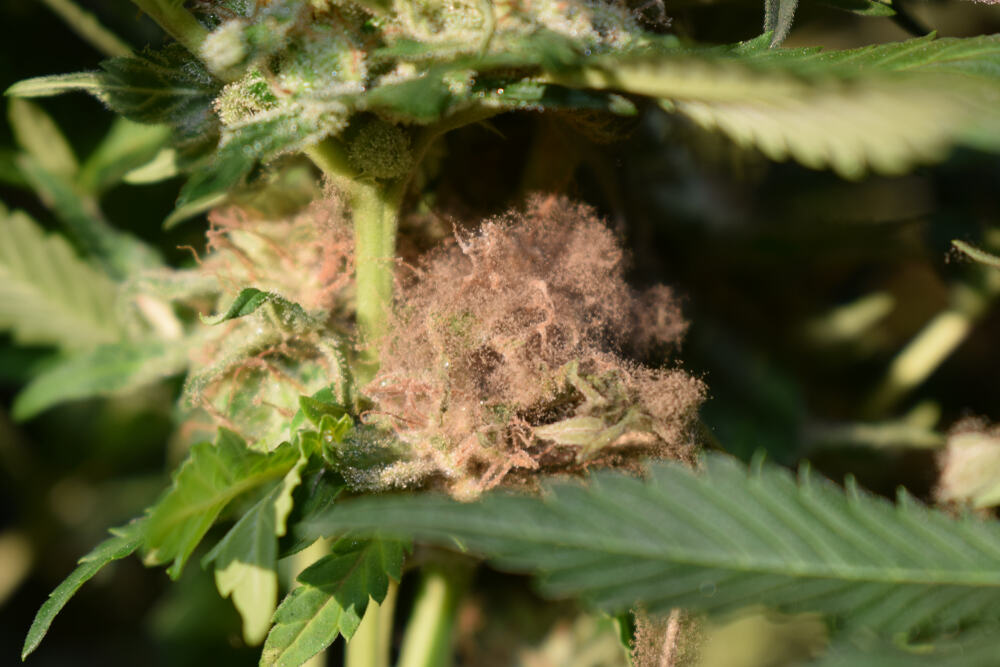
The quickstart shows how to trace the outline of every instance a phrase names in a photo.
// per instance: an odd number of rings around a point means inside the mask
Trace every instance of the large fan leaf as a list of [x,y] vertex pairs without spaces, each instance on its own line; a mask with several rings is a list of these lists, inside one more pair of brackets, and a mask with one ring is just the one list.
[[102,542],[90,552],[80,559],[78,567],[53,591],[37,613],[26,637],[22,651],[22,660],[35,650],[43,639],[56,616],[80,587],[99,572],[109,562],[127,557],[137,549],[142,542],[144,525],[144,521],[138,520],[123,527],[110,530],[113,536]]
[[961,142],[996,149],[995,131],[1000,125],[1000,38],[993,36],[964,40],[926,38],[853,50],[827,52],[816,49],[775,49],[762,51],[758,42],[737,47],[640,55],[630,54],[601,56],[579,70],[550,73],[546,79],[566,85],[627,92],[659,99],[666,109],[684,114],[703,127],[720,130],[742,146],[755,147],[776,161],[791,158],[813,168],[830,167],[846,178],[858,178],[870,169],[887,174],[903,173],[915,164],[942,159],[950,147]]
[[30,418],[54,405],[67,401],[98,396],[106,396],[138,388],[182,371],[189,365],[185,347],[179,344],[170,345],[156,341],[145,341],[102,345],[74,355],[47,368],[33,379],[16,398],[12,411],[14,418],[21,420]]
[[618,610],[641,604],[653,612],[682,607],[722,613],[749,604],[763,604],[790,611],[819,611],[839,617],[845,626],[892,634],[968,621],[985,616],[1000,617],[1000,526],[971,519],[957,520],[921,506],[903,494],[897,506],[848,486],[847,492],[804,471],[798,483],[784,468],[767,465],[748,472],[732,458],[707,456],[699,473],[676,463],[655,466],[646,481],[609,473],[595,475],[588,485],[557,483],[544,498],[494,494],[475,504],[462,504],[437,496],[375,499],[339,504],[303,526],[304,535],[330,535],[349,530],[425,537],[446,544],[454,540],[496,559],[504,567],[543,573],[543,585],[552,594],[581,594],[605,609]]
[[807,663],[809,667],[994,667],[998,662],[997,639],[996,634],[982,629],[927,643],[920,643],[910,646],[864,638],[856,642],[836,642],[824,656],[813,662]]
[[28,216],[20,212],[8,213],[0,208],[0,330],[10,331],[17,342],[25,344],[52,344],[68,349],[78,349],[116,340],[119,336],[114,309],[115,287],[107,277],[77,257],[67,242],[61,237],[47,234]]
[[236,497],[269,481],[284,475],[293,467],[299,455],[296,448],[287,443],[268,453],[261,453],[250,449],[241,437],[230,431],[221,428],[215,443],[201,443],[192,447],[189,456],[174,475],[173,485],[149,512],[147,533],[144,546],[146,563],[152,565],[173,562],[167,571],[173,579],[179,576],[187,559],[228,503]]
[[275,613],[275,624],[267,638],[261,658],[261,666],[296,667],[324,649],[340,635],[348,639],[355,633],[371,598],[377,603],[383,602],[388,589],[389,577],[400,580],[404,548],[400,542],[389,540],[374,540],[362,541],[346,538],[335,543],[329,554],[302,572],[298,578],[300,585],[285,598]]

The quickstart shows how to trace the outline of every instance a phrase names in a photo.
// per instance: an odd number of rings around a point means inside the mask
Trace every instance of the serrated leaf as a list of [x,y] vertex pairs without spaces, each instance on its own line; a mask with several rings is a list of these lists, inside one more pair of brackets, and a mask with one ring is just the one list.
[[791,158],[813,168],[832,168],[846,178],[860,178],[868,169],[889,174],[903,173],[915,164],[942,159],[952,145],[964,143],[987,149],[1000,148],[997,131],[1000,126],[1000,39],[994,36],[964,40],[936,40],[932,37],[845,51],[824,51],[817,49],[769,49],[741,46],[650,55],[631,53],[602,56],[580,70],[553,73],[546,79],[553,83],[633,93],[661,99],[665,110],[684,114],[705,128],[720,130],[743,147],[755,147],[776,161]]
[[265,639],[277,604],[278,590],[278,578],[276,570],[278,537],[285,534],[287,518],[292,508],[292,493],[301,481],[301,471],[307,460],[301,457],[280,483],[244,514],[216,546],[202,560],[203,568],[214,562],[216,586],[223,597],[231,597],[243,620],[243,638],[248,645],[257,645]]
[[47,234],[32,220],[22,212],[7,213],[0,210],[0,330],[10,331],[16,342],[23,344],[53,344],[71,350],[114,341],[120,336],[114,310],[116,288],[106,276],[78,258],[65,240],[61,236]]
[[907,645],[894,642],[878,641],[873,638],[863,638],[855,642],[842,641],[834,644],[822,658],[806,663],[808,667],[994,667],[997,662],[997,637],[995,632],[984,629],[961,633],[957,636]]
[[183,371],[188,365],[186,351],[182,345],[170,345],[156,341],[144,341],[102,345],[67,358],[47,368],[34,378],[17,396],[12,407],[12,416],[18,420],[28,419],[59,403],[97,396],[106,396],[141,387]]
[[162,260],[157,251],[131,234],[113,228],[103,217],[95,199],[80,192],[69,182],[49,172],[31,156],[23,155],[17,160],[20,169],[38,196],[55,214],[82,248],[97,259],[112,277],[120,279],[143,270],[162,266]]
[[205,442],[193,446],[186,460],[175,473],[171,487],[149,511],[144,560],[148,565],[171,563],[167,573],[176,580],[190,555],[227,504],[236,497],[286,473],[294,466],[298,456],[296,449],[287,443],[268,453],[251,450],[239,435],[221,428],[214,444]]
[[[340,127],[335,122],[332,126],[321,117],[313,118],[297,105],[290,105],[260,113],[243,122],[225,127],[217,152],[210,163],[194,172],[191,178],[182,189],[178,199],[178,208],[182,209],[215,200],[229,192],[246,178],[258,162],[267,161],[282,153],[298,150],[317,142]],[[176,212],[168,226],[179,221]]]
[[105,540],[79,560],[79,565],[50,595],[37,613],[27,634],[22,650],[22,661],[36,649],[46,634],[54,619],[80,587],[100,571],[109,562],[127,557],[137,549],[142,542],[145,525],[143,520],[136,520],[120,528],[111,529],[112,537]]
[[[345,481],[324,466],[306,474],[306,479],[295,489],[293,496],[292,511],[288,518],[288,524],[293,526],[303,521],[308,520],[330,508],[346,487]],[[310,546],[315,540],[311,538],[303,538],[295,534],[295,530],[289,530],[279,541],[279,558],[286,558]]]
[[925,508],[903,494],[897,506],[859,490],[851,483],[845,491],[802,470],[798,483],[785,469],[767,464],[749,472],[732,458],[714,454],[704,458],[699,472],[676,463],[654,465],[645,481],[613,473],[593,475],[586,486],[567,482],[554,484],[544,498],[494,494],[477,503],[465,504],[434,496],[370,499],[341,503],[300,527],[302,537],[336,534],[348,530],[391,535],[417,535],[446,545],[454,539],[512,569],[542,573],[543,588],[553,595],[582,595],[606,610],[623,610],[638,604],[655,613],[679,607],[714,613],[727,612],[749,604],[762,604],[789,611],[818,611],[838,618],[844,627],[891,635],[1000,617],[1000,526],[970,518],[959,520]]
[[8,116],[15,139],[20,147],[39,162],[46,170],[63,178],[70,179],[75,177],[79,167],[77,160],[70,145],[54,121],[39,106],[21,99],[10,99],[8,106]]
[[218,133],[218,121],[212,110],[212,103],[221,86],[195,57],[181,45],[174,43],[160,51],[146,50],[140,54],[109,59],[101,63],[102,71],[43,77],[17,82],[5,92],[10,97],[40,97],[79,91],[91,94],[116,112],[131,120],[141,123],[166,124],[174,128],[181,143],[192,143]]
[[404,549],[402,543],[390,540],[373,540],[359,541],[345,537],[332,546],[331,554],[318,561],[301,573],[298,578],[300,585],[283,600],[274,617],[275,624],[268,635],[260,661],[261,666],[297,667],[327,647],[340,635],[349,640],[356,630],[371,599],[378,603],[383,601],[388,590],[389,578],[400,580]]

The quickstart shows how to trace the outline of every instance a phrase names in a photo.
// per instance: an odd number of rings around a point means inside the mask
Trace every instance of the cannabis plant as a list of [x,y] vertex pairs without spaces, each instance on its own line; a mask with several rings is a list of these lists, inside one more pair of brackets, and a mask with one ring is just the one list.
[[[0,326],[15,346],[56,350],[30,372],[10,411],[15,420],[34,420],[62,402],[128,395],[171,405],[173,476],[156,501],[94,548],[41,606],[24,642],[22,659],[32,653],[75,592],[109,563],[134,554],[178,580],[194,557],[241,616],[243,643],[260,648],[261,665],[304,665],[343,637],[348,665],[450,665],[467,601],[478,595],[476,568],[533,575],[543,596],[573,603],[575,643],[562,664],[695,665],[711,652],[712,628],[749,607],[782,613],[820,637],[799,659],[822,665],[994,665],[1000,604],[1000,436],[988,423],[966,421],[943,435],[923,407],[902,418],[896,408],[955,349],[1000,290],[1000,261],[981,243],[955,245],[972,277],[955,287],[953,302],[899,353],[860,422],[829,424],[801,436],[813,443],[855,441],[942,448],[936,491],[917,498],[901,488],[893,502],[865,490],[850,476],[840,487],[801,464],[797,474],[757,454],[749,465],[718,450],[749,446],[717,440],[698,408],[713,398],[713,376],[683,367],[687,304],[697,312],[700,293],[634,281],[622,235],[629,221],[608,219],[608,198],[593,194],[577,167],[607,174],[598,152],[653,123],[669,129],[657,147],[661,164],[673,144],[700,144],[750,164],[790,160],[848,181],[908,174],[958,154],[986,161],[1000,148],[1000,37],[943,38],[924,30],[897,0],[835,1],[855,14],[890,17],[919,36],[845,50],[781,46],[791,29],[796,0],[765,0],[764,25],[740,26],[748,40],[720,44],[696,39],[695,22],[672,23],[672,5],[611,0],[132,0],[168,36],[160,46],[134,49],[67,0],[45,2],[107,58],[97,69],[20,80],[5,92],[16,149],[4,155],[4,177],[31,209],[63,225],[54,233],[22,211],[0,208]],[[134,234],[148,212],[135,207],[115,226],[102,210],[107,193],[122,184],[176,183],[183,182],[163,226],[168,245],[187,233],[189,258],[166,258],[159,246]],[[118,117],[83,164],[34,98],[89,93]],[[501,176],[484,165],[493,143],[521,156],[522,184],[488,201],[455,194]],[[563,153],[539,139],[533,158],[507,123],[511,117],[556,120],[579,146]],[[850,337],[884,307],[878,296],[813,323],[815,336]],[[469,147],[470,127],[495,133]],[[693,242],[679,251],[694,257],[712,251]],[[492,664],[466,647],[463,664]],[[203,242],[184,231],[203,225]],[[610,654],[595,637],[614,638]]]

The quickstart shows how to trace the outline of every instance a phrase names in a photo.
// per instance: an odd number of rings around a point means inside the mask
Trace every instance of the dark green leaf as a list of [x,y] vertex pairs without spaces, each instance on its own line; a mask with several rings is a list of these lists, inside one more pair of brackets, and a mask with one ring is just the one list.
[[862,638],[854,642],[842,641],[834,644],[822,658],[808,663],[808,667],[994,667],[997,663],[997,637],[995,632],[983,630],[974,630],[943,639],[906,645],[896,642],[879,641],[874,638]]
[[142,123],[165,124],[175,129],[182,144],[197,141],[217,133],[219,124],[211,106],[221,86],[197,59],[192,57],[184,47],[175,43],[160,51],[147,50],[134,56],[112,58],[101,63],[102,72],[84,73],[43,77],[22,81],[10,87],[5,94],[17,97],[51,96],[74,91],[91,93],[113,110],[131,120]]
[[340,634],[349,639],[354,634],[371,598],[377,603],[384,601],[390,578],[400,580],[404,549],[402,542],[387,540],[356,540],[345,537],[333,545],[331,554],[318,561],[301,573],[298,578],[300,585],[283,600],[274,617],[275,624],[267,638],[260,661],[261,666],[296,667],[329,646]]
[[244,317],[253,313],[265,305],[270,305],[274,308],[275,324],[280,330],[288,330],[312,326],[314,322],[301,306],[273,292],[265,292],[256,288],[243,288],[226,312],[210,318],[202,317],[203,322],[210,325],[215,325],[230,320]]
[[834,615],[848,628],[893,635],[1000,617],[1000,526],[970,518],[960,520],[925,508],[903,494],[897,506],[848,486],[847,492],[803,470],[798,485],[786,469],[765,465],[749,472],[728,456],[712,455],[695,471],[680,464],[655,465],[645,481],[613,473],[594,475],[586,486],[567,482],[554,484],[544,498],[495,494],[467,505],[436,496],[369,499],[342,503],[299,527],[304,537],[359,531],[391,535],[417,535],[446,545],[457,538],[471,549],[495,558],[503,567],[543,573],[544,588],[553,595],[580,594],[605,609],[619,611],[640,604],[653,613],[680,607],[718,613],[757,603],[791,611],[814,611]]
[[102,542],[90,552],[80,559],[78,567],[51,593],[48,599],[38,611],[25,639],[21,656],[23,660],[38,647],[56,616],[80,587],[95,575],[111,561],[124,558],[133,553],[142,543],[145,525],[144,520],[136,520],[122,527],[111,529],[112,537]]
[[[318,466],[317,469],[307,472],[303,481],[294,491],[293,496],[292,511],[288,518],[288,525],[293,526],[308,520],[330,508],[346,487],[344,480],[338,475],[323,466]],[[289,530],[279,541],[279,558],[286,558],[310,546],[315,540],[311,538],[303,538],[296,534],[294,530]]]

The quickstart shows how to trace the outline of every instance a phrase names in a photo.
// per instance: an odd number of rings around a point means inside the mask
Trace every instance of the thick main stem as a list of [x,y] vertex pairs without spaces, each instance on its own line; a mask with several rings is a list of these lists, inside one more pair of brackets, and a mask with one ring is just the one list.
[[397,223],[402,197],[405,190],[405,180],[383,183],[359,175],[347,158],[342,145],[331,138],[308,149],[307,154],[331,180],[334,186],[346,197],[354,228],[355,250],[356,313],[360,336],[366,344],[355,375],[360,386],[373,378],[378,366],[378,356],[376,346],[386,333],[392,301]]

